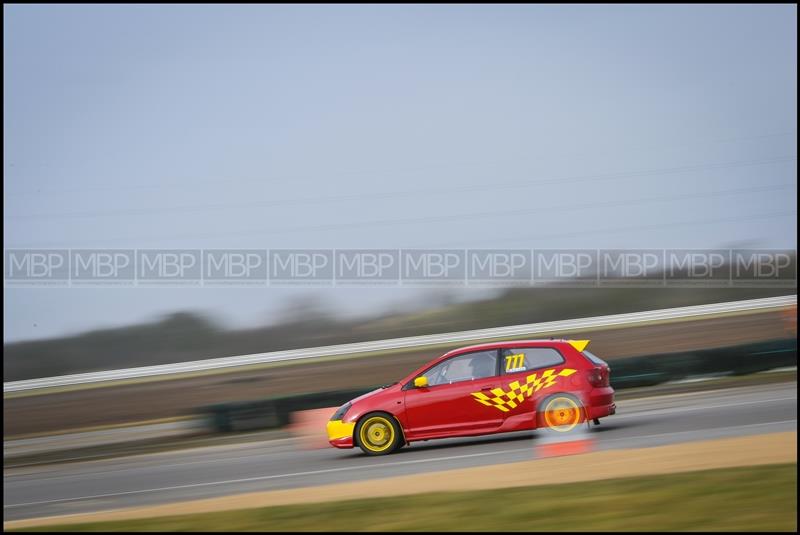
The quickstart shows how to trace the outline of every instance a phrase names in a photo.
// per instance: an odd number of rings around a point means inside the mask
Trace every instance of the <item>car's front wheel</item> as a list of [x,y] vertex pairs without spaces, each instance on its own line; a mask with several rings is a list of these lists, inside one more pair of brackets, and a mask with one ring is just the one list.
[[394,417],[387,413],[378,412],[365,415],[358,423],[355,429],[355,438],[358,445],[367,455],[382,455],[390,453],[401,447],[403,443],[402,434],[400,427]]

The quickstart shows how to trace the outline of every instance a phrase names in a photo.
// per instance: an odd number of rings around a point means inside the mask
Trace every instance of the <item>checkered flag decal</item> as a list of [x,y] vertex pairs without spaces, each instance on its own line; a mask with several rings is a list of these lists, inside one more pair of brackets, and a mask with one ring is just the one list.
[[549,369],[542,372],[541,377],[536,373],[527,376],[525,382],[521,384],[519,380],[511,382],[508,386],[509,390],[505,391],[501,388],[496,388],[491,391],[491,396],[481,392],[475,392],[471,393],[477,402],[496,408],[503,412],[507,412],[512,409],[516,408],[525,398],[542,389],[548,388],[554,385],[558,377],[566,377],[571,375],[577,371],[574,369],[563,369],[556,373],[554,369]]

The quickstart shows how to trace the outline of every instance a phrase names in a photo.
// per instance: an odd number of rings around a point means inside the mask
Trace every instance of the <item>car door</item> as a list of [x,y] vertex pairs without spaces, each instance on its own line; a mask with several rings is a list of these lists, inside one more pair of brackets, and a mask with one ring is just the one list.
[[498,350],[490,350],[460,354],[439,363],[422,374],[428,379],[428,387],[414,387],[411,381],[405,391],[405,408],[410,436],[415,437],[455,436],[461,434],[478,434],[490,432],[497,429],[502,425],[503,417],[502,412],[477,400],[476,393],[491,396],[491,391],[499,386],[498,377]]

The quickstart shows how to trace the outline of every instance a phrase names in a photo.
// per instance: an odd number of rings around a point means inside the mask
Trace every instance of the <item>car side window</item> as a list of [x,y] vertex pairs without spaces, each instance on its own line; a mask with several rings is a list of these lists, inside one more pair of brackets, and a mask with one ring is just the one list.
[[464,354],[446,360],[430,369],[425,373],[429,386],[433,386],[490,377],[496,375],[497,351],[491,350]]
[[554,348],[544,347],[537,347],[535,348],[521,348],[503,349],[501,363],[502,373],[506,374],[560,365],[566,361],[559,351]]

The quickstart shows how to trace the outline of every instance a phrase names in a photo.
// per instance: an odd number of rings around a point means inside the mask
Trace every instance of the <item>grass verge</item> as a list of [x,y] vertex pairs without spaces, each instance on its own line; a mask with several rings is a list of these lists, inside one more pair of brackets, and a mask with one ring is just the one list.
[[793,463],[595,481],[591,482],[480,491],[421,494],[408,496],[272,507],[148,519],[41,527],[21,531],[402,531],[698,531],[797,531],[797,465]]

